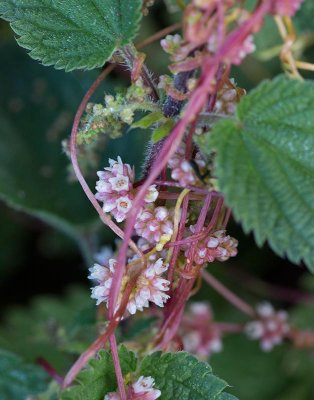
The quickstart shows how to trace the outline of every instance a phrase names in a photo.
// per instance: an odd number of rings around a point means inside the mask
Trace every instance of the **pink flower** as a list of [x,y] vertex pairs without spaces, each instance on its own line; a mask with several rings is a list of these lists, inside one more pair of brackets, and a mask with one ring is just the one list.
[[143,308],[149,306],[149,302],[153,303],[162,308],[164,304],[168,300],[169,296],[165,292],[169,290],[170,281],[162,278],[163,273],[167,271],[169,265],[164,265],[161,258],[155,262],[150,264],[148,268],[144,270],[138,279],[136,286],[133,290],[130,297],[127,308],[130,314],[134,314],[136,310],[143,311]]
[[[177,150],[170,160],[169,159],[168,165],[171,170],[171,178],[174,180],[179,182],[181,186],[194,185],[197,183],[198,179],[194,170],[190,162],[185,159],[185,148],[182,144]],[[200,169],[202,169],[205,167],[205,163],[201,156],[199,152],[195,156],[194,160]]]
[[[216,260],[221,261],[225,261],[231,257],[237,256],[237,251],[238,241],[226,234],[225,230],[220,230],[215,232],[208,237],[197,242],[196,250],[194,254],[194,263],[198,265],[202,265],[206,263],[214,262]],[[188,256],[190,246],[186,246],[186,250],[185,255]],[[190,227],[191,231],[194,232],[194,227]]]
[[[117,161],[109,159],[109,167],[105,168],[105,171],[98,171],[97,174],[100,178],[96,184],[96,188],[97,192],[95,196],[97,200],[103,202],[103,208],[104,212],[111,213],[116,220],[119,223],[125,220],[132,206],[132,202],[134,198],[134,190],[133,186],[134,180],[134,169],[131,168],[129,164],[124,164],[119,156]],[[159,195],[155,185],[151,185],[145,198],[145,202],[150,203],[155,201]]]
[[183,317],[182,328],[182,338],[185,350],[197,355],[200,358],[206,360],[210,355],[221,351],[223,346],[222,344],[221,333],[213,321],[213,317],[211,307],[206,302],[194,302],[189,308],[187,315]]
[[245,93],[244,89],[237,88],[232,79],[228,84],[224,84],[224,85],[217,95],[217,99],[215,103],[214,112],[223,114],[232,115],[235,113],[236,106],[240,99]]
[[254,52],[256,48],[254,41],[253,35],[249,35],[239,47],[235,47],[234,51],[232,53],[231,51],[230,62],[233,64],[237,65],[241,64],[241,63],[246,56]]
[[[134,314],[138,310],[143,311],[143,308],[149,306],[149,301],[160,307],[162,307],[169,297],[165,292],[169,290],[169,281],[162,278],[163,273],[167,271],[169,265],[164,265],[161,258],[154,262],[150,262],[149,266],[142,273],[139,277],[136,284],[131,293],[127,306],[127,310],[130,314]],[[108,302],[109,294],[112,283],[112,279],[115,268],[116,261],[113,259],[109,259],[109,267],[96,264],[89,270],[90,274],[88,278],[96,281],[99,284],[92,288],[91,298],[97,300],[96,304],[105,303],[108,307]],[[119,306],[128,278],[126,277],[123,282],[120,292],[117,308]]]
[[98,171],[97,174],[100,178],[96,185],[97,194],[95,195],[96,199],[103,202],[103,209],[105,212],[109,212],[113,215],[117,222],[121,222],[125,219],[127,214],[131,207],[133,198],[133,193],[134,171],[129,164],[123,164],[121,158],[118,157],[117,161],[109,159],[109,167],[105,168],[105,171]]
[[108,304],[108,298],[112,282],[112,278],[115,268],[116,261],[113,259],[109,259],[109,266],[102,266],[98,264],[94,264],[94,266],[88,270],[91,272],[88,278],[96,281],[100,284],[92,288],[91,298],[97,300],[96,305],[98,305],[103,302]]
[[299,8],[303,1],[304,0],[276,0],[273,2],[272,9],[272,13],[277,15],[284,16],[293,16]]
[[254,339],[260,340],[260,345],[263,351],[270,351],[274,346],[282,343],[282,341],[288,333],[290,329],[289,325],[287,321],[288,317],[287,313],[284,311],[280,311],[276,312],[273,308],[271,304],[264,302],[266,303],[259,304],[256,308],[258,320],[248,323],[245,328],[247,334],[249,338]]
[[163,235],[171,235],[173,232],[173,223],[170,217],[170,214],[167,208],[163,207],[158,207],[156,208],[152,205],[148,205],[142,210],[137,218],[135,225],[135,230],[138,236],[143,238],[152,243],[158,243]]
[[[147,377],[141,376],[137,381],[128,387],[128,400],[155,400],[161,396],[161,391],[154,388],[155,383],[153,377]],[[111,392],[105,396],[104,400],[120,400],[119,394],[115,392]]]

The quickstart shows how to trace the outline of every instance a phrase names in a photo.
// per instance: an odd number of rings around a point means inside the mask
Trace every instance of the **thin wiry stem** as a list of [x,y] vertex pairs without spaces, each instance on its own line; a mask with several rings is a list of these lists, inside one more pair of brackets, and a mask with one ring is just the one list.
[[118,385],[119,392],[121,400],[127,400],[125,387],[121,368],[119,358],[116,339],[114,334],[112,334],[109,339],[112,356],[113,361]]
[[256,316],[256,312],[255,312],[254,308],[245,302],[235,294],[232,292],[220,282],[211,274],[205,270],[202,271],[202,276],[206,283],[208,284],[223,297],[241,311],[247,315],[253,318]]
[[[91,97],[97,89],[102,82],[107,76],[115,67],[114,65],[110,65],[102,72],[92,85],[83,98],[77,111],[75,116],[71,133],[70,146],[70,152],[71,160],[74,172],[79,182],[87,197],[99,215],[101,219],[116,235],[122,239],[124,239],[124,234],[122,230],[105,214],[102,208],[99,204],[94,195],[90,189],[85,179],[82,174],[78,161],[77,156],[77,138],[78,130],[81,118]],[[132,249],[142,258],[142,253],[138,249],[135,243],[131,239],[128,243]]]

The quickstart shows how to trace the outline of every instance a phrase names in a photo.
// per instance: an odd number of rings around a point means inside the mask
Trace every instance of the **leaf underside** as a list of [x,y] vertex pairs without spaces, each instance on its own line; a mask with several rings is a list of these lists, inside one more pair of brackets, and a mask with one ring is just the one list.
[[282,75],[272,81],[267,81],[263,83],[242,100],[237,109],[237,119],[232,121],[223,121],[217,124],[213,130],[205,139],[201,148],[206,154],[216,149],[215,170],[220,189],[224,194],[227,203],[233,210],[235,217],[241,221],[246,232],[253,231],[257,244],[261,245],[267,240],[274,251],[281,256],[286,255],[293,262],[298,264],[303,260],[314,273],[314,115],[313,111],[314,97],[314,83],[310,81],[292,81]]
[[41,61],[45,65],[53,65],[58,69],[64,69],[68,71],[75,69],[91,69],[102,66],[112,55],[114,51],[130,42],[136,34],[141,16],[142,0],[69,0],[65,1],[55,0],[0,0],[0,16],[11,23],[12,28],[19,37],[17,41],[23,47],[29,50],[29,54],[33,59]]

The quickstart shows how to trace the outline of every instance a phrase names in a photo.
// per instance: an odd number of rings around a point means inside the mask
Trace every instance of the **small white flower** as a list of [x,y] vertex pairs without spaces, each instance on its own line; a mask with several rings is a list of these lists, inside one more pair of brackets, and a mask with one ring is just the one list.
[[117,176],[113,177],[108,180],[110,182],[112,189],[113,190],[118,192],[129,189],[129,180],[128,176],[126,176],[118,174]]
[[159,193],[157,189],[156,190],[156,185],[151,185],[150,187],[149,185],[148,191],[144,199],[145,202],[148,203],[153,203],[158,197]]

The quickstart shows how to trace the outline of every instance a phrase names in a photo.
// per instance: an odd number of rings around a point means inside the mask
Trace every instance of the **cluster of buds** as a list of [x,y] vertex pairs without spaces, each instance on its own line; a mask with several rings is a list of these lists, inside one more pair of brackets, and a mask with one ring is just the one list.
[[213,316],[211,308],[206,302],[196,302],[190,305],[188,312],[184,317],[182,323],[182,339],[185,350],[198,356],[200,359],[207,360],[210,354],[221,352],[223,347],[221,333],[219,329],[213,320]]
[[[151,302],[162,308],[169,297],[166,293],[169,289],[170,282],[167,280],[162,278],[162,275],[168,270],[168,265],[164,265],[161,258],[155,262],[149,263],[147,268],[142,272],[138,278],[135,286],[132,291],[127,304],[127,311],[131,314],[135,314],[136,310],[143,311],[143,307],[148,307],[150,302]],[[104,303],[108,306],[109,293],[112,285],[112,280],[115,269],[116,260],[110,258],[108,267],[96,264],[90,269],[90,274],[88,278],[95,281],[99,284],[92,288],[92,292],[91,297],[96,300],[97,305]],[[129,280],[128,276],[125,276],[120,291],[117,307],[119,307],[122,296],[126,286]]]
[[179,50],[183,43],[184,42],[181,36],[182,35],[176,34],[174,35],[168,35],[163,39],[160,41],[161,46],[165,52],[171,55],[174,55]]
[[[188,185],[196,185],[200,182],[195,171],[192,166],[192,163],[185,158],[185,148],[182,144],[177,150],[169,161],[168,166],[171,170],[171,178],[176,181],[182,186],[184,187]],[[200,172],[200,173],[204,173],[206,164],[199,152],[197,152],[193,160]]]
[[99,104],[89,103],[86,108],[86,113],[81,122],[81,128],[78,137],[78,144],[89,143],[102,132],[114,139],[122,136],[124,125],[125,124],[131,125],[134,121],[134,115],[137,110],[149,111],[153,111],[157,108],[146,97],[151,93],[151,88],[144,85],[143,80],[139,78],[128,88],[126,92],[119,93],[115,96],[109,95],[105,95],[105,104]]
[[[104,212],[110,212],[116,220],[117,222],[121,222],[125,220],[132,205],[132,201],[134,197],[134,190],[133,186],[134,180],[134,169],[131,168],[129,164],[124,164],[119,156],[117,161],[109,159],[110,166],[101,171],[96,172],[99,178],[96,184],[96,188],[97,192],[95,196],[97,200],[103,202],[103,208]],[[155,201],[158,196],[158,192],[155,185],[151,185],[144,201],[148,203]]]
[[267,352],[271,350],[275,345],[281,344],[283,340],[289,332],[290,328],[288,322],[288,314],[284,311],[280,311],[276,312],[270,303],[264,302],[266,303],[259,304],[256,309],[258,320],[251,322],[246,325],[245,330],[249,338],[257,340],[260,340],[260,345],[262,350]]
[[237,87],[232,80],[227,83],[225,83],[221,90],[217,93],[217,97],[213,111],[213,112],[221,114],[232,115],[235,113],[236,106],[237,104],[245,93],[245,90]]
[[[234,257],[237,255],[237,251],[238,241],[226,234],[225,230],[219,230],[204,239],[197,242],[197,246],[195,251],[193,260],[195,264],[200,266],[206,263],[210,263],[216,261],[227,261],[230,257]],[[188,256],[189,252],[189,248],[188,246],[184,255]],[[194,227],[190,227],[191,231],[194,232]]]
[[152,244],[156,244],[164,240],[169,241],[173,232],[172,211],[170,211],[165,207],[156,207],[152,204],[149,204],[141,211],[137,218],[135,225],[135,230],[138,236],[142,237]]
[[[133,400],[153,400],[158,399],[161,395],[161,391],[154,388],[155,383],[153,377],[147,377],[141,376],[136,382],[128,386],[128,392],[127,390],[128,399]],[[104,398],[104,400],[120,400],[120,395],[116,392],[112,392],[107,394]]]

